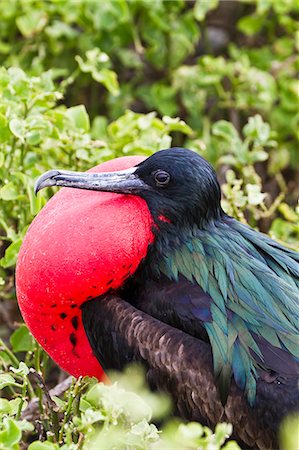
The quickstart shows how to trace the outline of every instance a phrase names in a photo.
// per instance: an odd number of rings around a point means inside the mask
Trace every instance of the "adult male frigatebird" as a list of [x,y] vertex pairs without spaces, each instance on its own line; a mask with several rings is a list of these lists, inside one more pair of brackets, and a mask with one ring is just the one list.
[[[101,296],[80,300],[84,330],[95,355],[105,370],[112,368],[119,369],[131,361],[141,361],[146,365],[149,382],[154,388],[163,389],[171,393],[181,416],[189,420],[197,420],[211,426],[222,420],[233,423],[235,436],[246,446],[262,449],[277,448],[276,431],[284,415],[299,409],[298,377],[299,373],[298,310],[299,261],[298,254],[226,215],[220,205],[221,192],[215,173],[210,164],[197,154],[187,149],[173,148],[160,151],[136,165],[120,172],[82,173],[54,170],[42,175],[36,185],[36,191],[48,186],[64,186],[88,190],[126,194],[126,199],[136,196],[146,201],[151,220],[151,234],[136,265],[128,270],[116,289],[112,279]],[[69,337],[75,354],[78,336],[74,333]],[[71,319],[74,330],[78,329],[78,315]],[[20,285],[23,276],[18,275]]]

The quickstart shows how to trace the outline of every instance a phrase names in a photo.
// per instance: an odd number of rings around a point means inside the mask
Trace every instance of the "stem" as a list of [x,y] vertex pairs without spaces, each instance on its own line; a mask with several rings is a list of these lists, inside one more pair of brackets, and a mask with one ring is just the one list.
[[[53,401],[47,388],[42,377],[41,373],[31,368],[31,372],[35,377],[37,381],[39,389],[39,404],[41,415],[44,411],[43,404],[43,398],[45,398],[48,408],[50,411],[51,424],[52,424],[54,436],[56,442],[58,440],[59,432],[59,422],[58,415],[56,410],[57,406],[54,401]],[[40,350],[39,353],[40,356]]]
[[59,438],[59,420],[57,412],[52,409],[51,410],[51,420],[52,422],[55,439],[55,442],[58,442]]
[[68,86],[74,82],[76,78],[80,75],[81,71],[79,67],[78,67],[72,72],[73,73],[66,78],[66,79],[61,82],[60,86],[60,90],[63,94],[64,92]]
[[37,387],[37,392],[38,402],[40,414],[41,416],[44,412],[43,403],[43,394],[42,390],[40,386]]
[[285,197],[285,193],[283,192],[281,192],[276,198],[270,207],[263,213],[261,213],[260,217],[265,218],[271,217],[280,204],[284,198]]
[[43,352],[42,353],[41,369],[42,371],[43,377],[45,380],[47,369],[47,365],[49,361],[49,357],[47,353]]
[[30,369],[33,374],[37,380],[37,395],[38,399],[39,409],[41,416],[44,412],[43,399],[43,388],[44,384],[42,379],[40,367],[40,348],[37,343],[35,349],[34,363],[35,369]]
[[125,2],[126,8],[126,13],[128,14],[130,23],[131,25],[131,30],[134,46],[136,51],[139,55],[143,54],[144,50],[141,40],[139,35],[137,22],[135,18],[133,17],[132,16],[132,12],[130,8],[128,7],[127,2]]
[[280,74],[279,73],[279,72],[287,68],[293,64],[297,61],[298,55],[296,54],[294,54],[290,56],[283,61],[275,64],[271,70],[270,71],[271,75],[275,77]]
[[23,383],[19,385],[19,387],[23,387],[24,381],[25,379],[26,383],[26,387],[28,391],[28,395],[30,399],[35,398],[36,396],[30,381],[28,377],[23,377],[25,376],[17,373],[15,373],[14,376],[15,379],[22,382]]
[[18,368],[20,362],[19,361],[13,353],[6,345],[2,339],[0,337],[0,349],[5,352],[10,359],[12,363],[12,365],[16,368]]
[[[35,396],[29,403],[27,407],[23,412],[21,418],[29,421],[33,421],[37,419],[38,415],[38,400]],[[71,376],[66,379],[65,379],[60,383],[50,390],[49,393],[50,397],[55,396],[59,396],[63,394],[67,389],[69,389],[72,383],[72,378]],[[84,389],[86,385],[83,385]]]
[[72,407],[75,399],[79,393],[82,385],[82,377],[80,377],[75,384],[73,389],[71,389],[67,406],[66,410],[64,414],[64,418],[60,428],[58,443],[61,444],[63,443],[63,435],[65,426],[69,418],[72,411]]
[[24,166],[24,155],[25,145],[26,144],[22,143],[20,151],[20,169],[22,170]]
[[38,373],[41,374],[40,358],[40,354],[41,352],[40,348],[38,344],[36,344],[35,352],[34,361],[35,368]]
[[275,177],[281,191],[285,193],[287,192],[287,186],[283,176],[282,176],[281,172],[278,172]]
[[79,437],[77,445],[77,450],[82,450],[84,442],[84,437],[83,433],[80,432],[79,435]]
[[6,387],[10,392],[13,397],[16,397],[17,393],[15,391],[12,387],[11,385],[10,385]]
[[132,34],[134,45],[136,51],[139,55],[143,54],[144,50],[143,45],[142,45],[140,37],[137,29],[133,23],[133,21],[131,26]]
[[21,415],[22,410],[26,396],[27,390],[27,378],[24,378],[22,388],[21,397],[21,401],[20,401],[16,417],[16,420],[19,420]]
[[8,169],[8,171],[10,170],[13,162],[15,152],[16,142],[17,140],[15,136],[14,135],[12,142],[11,150],[10,154],[10,158],[7,169]]
[[29,379],[27,381],[28,394],[30,399],[32,399],[36,397],[34,390],[31,383]]

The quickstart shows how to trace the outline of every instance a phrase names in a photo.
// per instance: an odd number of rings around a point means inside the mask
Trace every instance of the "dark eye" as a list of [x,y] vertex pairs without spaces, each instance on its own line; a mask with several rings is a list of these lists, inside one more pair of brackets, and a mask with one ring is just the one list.
[[154,175],[154,179],[156,183],[157,186],[165,186],[169,183],[170,179],[170,174],[165,171],[161,170],[157,170],[153,175]]

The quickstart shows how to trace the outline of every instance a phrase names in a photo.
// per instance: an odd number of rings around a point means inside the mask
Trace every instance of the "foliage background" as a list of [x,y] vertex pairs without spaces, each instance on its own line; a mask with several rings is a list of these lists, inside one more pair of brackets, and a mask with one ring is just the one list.
[[[79,0],[0,0],[0,11],[0,233],[1,237],[0,258],[1,310],[0,325],[1,364],[0,383],[4,398],[0,400],[0,448],[13,449],[37,439],[47,438],[46,445],[36,442],[30,445],[30,450],[53,449],[63,444],[68,448],[91,448],[92,438],[97,446],[107,444],[107,433],[115,438],[119,448],[155,448],[166,444],[194,448],[212,443],[219,447],[229,433],[225,427],[214,435],[203,438],[205,430],[194,424],[164,430],[165,442],[151,421],[157,409],[151,404],[135,415],[125,408],[126,399],[116,412],[110,407],[116,397],[121,397],[116,387],[106,388],[91,381],[80,380],[71,386],[67,396],[43,403],[44,381],[52,388],[65,377],[33,341],[19,315],[14,291],[14,269],[18,251],[29,224],[54,191],[43,192],[36,198],[33,194],[34,180],[44,171],[55,167],[84,170],[107,159],[130,154],[150,155],[154,151],[171,146],[185,146],[197,151],[216,167],[222,186],[224,207],[228,213],[294,248],[299,248],[298,169],[299,156],[298,67],[299,32],[298,27],[299,5],[297,0],[189,1],[148,1],[104,0],[100,2]],[[39,417],[20,422],[28,401],[37,396],[39,400]],[[285,448],[292,448],[291,433],[284,433]],[[129,377],[142,379],[138,371]],[[174,429],[180,430],[174,439]],[[139,396],[137,402],[145,401]]]

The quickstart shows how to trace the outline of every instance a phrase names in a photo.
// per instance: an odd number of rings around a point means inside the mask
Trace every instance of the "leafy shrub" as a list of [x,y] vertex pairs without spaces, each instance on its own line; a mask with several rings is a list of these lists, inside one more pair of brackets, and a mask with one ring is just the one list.
[[[144,382],[144,373],[137,367],[132,367],[123,374],[112,374],[112,381],[115,377],[118,381],[109,386],[99,383],[95,379],[81,378],[74,380],[62,398],[46,390],[41,377],[35,369],[29,369],[25,362],[20,362],[18,368],[13,366],[5,373],[0,373],[0,389],[10,388],[12,400],[0,399],[0,448],[7,450],[18,450],[21,439],[26,440],[34,430],[33,424],[28,420],[38,419],[40,436],[44,438],[43,442],[36,440],[29,445],[29,450],[69,450],[110,449],[114,448],[129,450],[140,449],[187,448],[200,448],[208,450],[212,445],[214,449],[239,450],[238,446],[233,440],[222,446],[233,431],[230,424],[218,424],[214,433],[208,428],[196,423],[184,424],[178,420],[166,423],[160,432],[152,422],[153,418],[161,420],[170,409],[170,403],[167,397],[150,392]],[[38,383],[33,385],[30,373],[37,377]],[[31,399],[31,404],[25,400],[25,395]],[[36,398],[40,399],[38,404],[34,402]],[[17,362],[14,355],[12,363]],[[27,354],[29,362],[31,357]],[[131,389],[134,385],[135,392]]]

